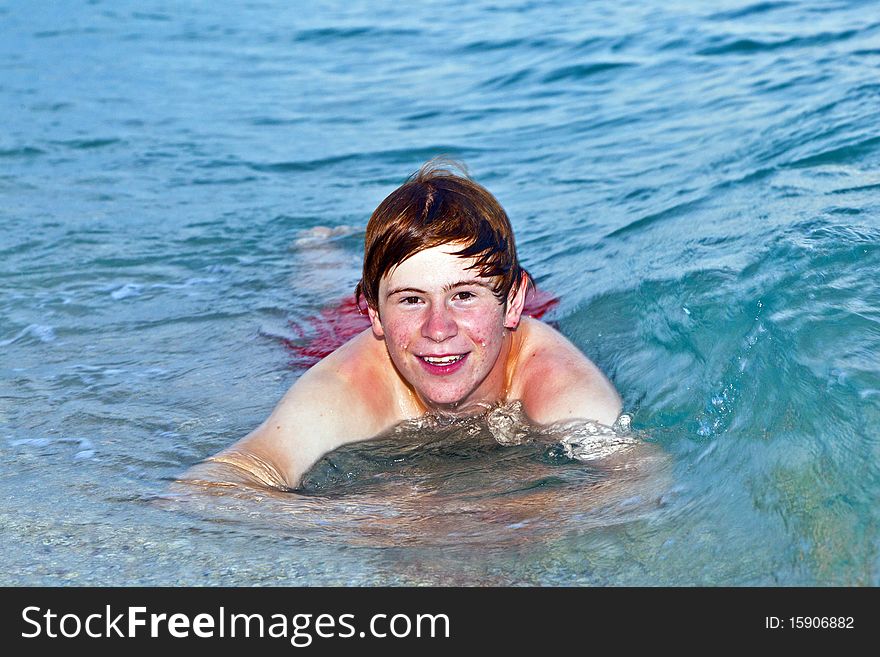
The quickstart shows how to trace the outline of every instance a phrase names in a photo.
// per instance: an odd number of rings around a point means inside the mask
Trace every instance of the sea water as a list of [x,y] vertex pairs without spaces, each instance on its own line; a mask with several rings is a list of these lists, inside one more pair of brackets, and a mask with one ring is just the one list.
[[[66,2],[0,4],[0,529],[4,584],[192,584],[876,585],[880,584],[880,442],[880,21],[874,3],[855,0],[583,3],[574,0],[407,4],[386,2]],[[632,425],[536,435],[508,407],[474,420],[405,425],[373,442],[350,445],[320,461],[298,491],[179,491],[173,478],[256,427],[302,373],[284,346],[308,320],[350,293],[359,277],[364,225],[373,207],[423,162],[439,153],[459,158],[504,204],[516,229],[521,259],[542,287],[561,298],[549,319],[607,373],[619,390]],[[621,449],[590,459],[597,437],[621,442]]]

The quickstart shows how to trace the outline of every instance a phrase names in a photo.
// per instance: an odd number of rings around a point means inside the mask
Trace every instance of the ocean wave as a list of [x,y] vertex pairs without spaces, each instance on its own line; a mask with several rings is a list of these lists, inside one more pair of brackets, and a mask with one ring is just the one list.
[[849,139],[850,143],[835,147],[793,160],[785,165],[794,168],[802,168],[856,163],[877,152],[880,145],[880,137],[871,136],[858,139]]
[[733,20],[741,18],[749,17],[795,6],[796,3],[784,1],[782,2],[759,2],[742,8],[714,13],[706,17],[710,20]]
[[402,28],[397,29],[381,28],[373,26],[360,26],[356,27],[330,27],[301,30],[294,35],[294,40],[298,42],[315,42],[320,43],[344,40],[374,39],[382,39],[395,38],[403,36],[416,37],[425,34],[422,30]]
[[25,341],[29,339],[35,340],[40,343],[53,343],[56,339],[55,329],[51,326],[42,324],[30,324],[13,337],[5,340],[0,340],[0,346],[8,346],[20,341]]
[[541,78],[541,82],[547,84],[564,80],[583,80],[601,74],[622,69],[634,68],[636,64],[629,62],[596,62],[590,63],[563,66],[555,69],[547,73]]
[[78,139],[55,142],[59,145],[76,150],[88,150],[102,148],[123,143],[124,140],[119,138],[93,138],[89,139]]
[[393,149],[361,153],[351,153],[316,159],[269,163],[250,163],[249,166],[256,171],[276,173],[291,173],[316,171],[324,169],[331,169],[340,165],[354,163],[359,163],[404,165],[412,167],[417,167],[425,161],[442,154],[453,154],[461,158],[465,158],[480,151],[476,149],[446,144],[439,144],[432,146],[408,149]]
[[862,33],[860,30],[852,29],[838,32],[824,32],[816,35],[792,37],[775,40],[764,40],[749,38],[723,37],[714,38],[718,45],[702,48],[696,51],[696,55],[707,56],[730,55],[749,55],[788,49],[809,48],[819,46],[824,46],[850,40]]

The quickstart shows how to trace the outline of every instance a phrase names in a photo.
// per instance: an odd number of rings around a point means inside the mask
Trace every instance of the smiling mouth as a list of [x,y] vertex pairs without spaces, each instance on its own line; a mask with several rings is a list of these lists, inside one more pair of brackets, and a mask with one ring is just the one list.
[[441,376],[450,375],[454,373],[464,366],[468,353],[463,354],[436,356],[427,356],[429,355],[418,356],[418,359],[425,371],[432,375],[437,375]]
[[439,356],[420,356],[421,359],[430,364],[436,366],[447,366],[455,363],[464,358],[467,354],[457,354],[459,355]]

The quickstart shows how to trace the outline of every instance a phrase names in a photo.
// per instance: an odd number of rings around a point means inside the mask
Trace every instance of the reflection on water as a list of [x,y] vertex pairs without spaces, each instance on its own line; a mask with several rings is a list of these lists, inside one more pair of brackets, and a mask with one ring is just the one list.
[[290,492],[258,490],[235,486],[199,486],[208,497],[180,488],[174,498],[184,513],[193,502],[201,513],[240,522],[264,524],[301,535],[313,534],[333,542],[368,547],[417,546],[511,546],[622,523],[654,513],[667,501],[671,486],[667,461],[661,450],[630,430],[626,415],[613,428],[590,422],[567,423],[548,427],[536,427],[527,422],[518,401],[478,417],[451,419],[432,416],[402,423],[378,439],[346,445],[324,456],[305,476],[299,488]]

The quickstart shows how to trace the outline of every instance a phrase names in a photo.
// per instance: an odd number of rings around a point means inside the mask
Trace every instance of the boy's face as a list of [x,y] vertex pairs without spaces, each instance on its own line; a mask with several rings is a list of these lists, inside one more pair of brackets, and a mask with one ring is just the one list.
[[429,409],[444,411],[460,411],[474,404],[495,404],[503,394],[506,355],[509,348],[509,330],[519,323],[526,287],[521,285],[518,292],[510,297],[506,305],[499,302],[492,289],[493,279],[478,276],[476,269],[468,269],[475,260],[452,255],[462,244],[446,244],[421,251],[394,268],[379,282],[378,312],[369,309],[374,335],[384,340],[395,367]]

